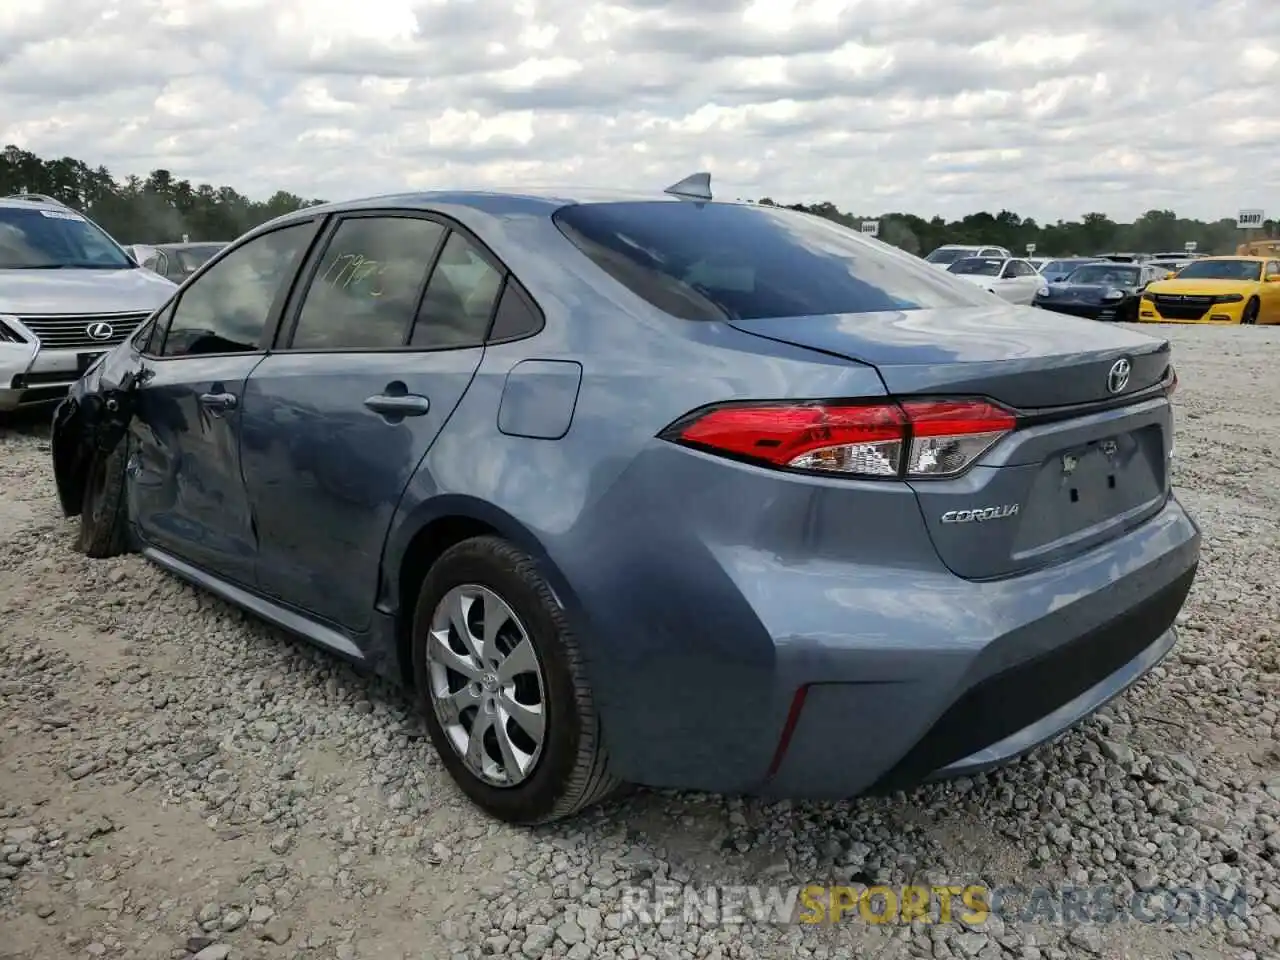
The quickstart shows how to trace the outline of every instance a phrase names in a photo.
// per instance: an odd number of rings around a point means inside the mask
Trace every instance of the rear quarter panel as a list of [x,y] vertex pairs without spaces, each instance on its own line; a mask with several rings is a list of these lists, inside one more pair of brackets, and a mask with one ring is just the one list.
[[[606,720],[606,738],[615,757],[635,756],[637,745],[653,737],[667,697],[688,698],[689,691],[677,682],[645,688],[654,697],[652,718],[613,705],[629,704],[637,681],[635,652],[655,643],[688,645],[688,636],[655,639],[643,634],[648,625],[620,613],[633,608],[637,594],[653,601],[655,565],[672,587],[666,599],[682,611],[674,620],[688,623],[694,616],[686,605],[727,579],[709,550],[678,535],[667,491],[655,491],[650,471],[643,484],[619,482],[647,451],[666,444],[655,437],[668,424],[693,409],[728,399],[882,396],[885,389],[875,368],[736,331],[726,324],[678,320],[649,307],[587,262],[547,219],[503,223],[493,246],[532,293],[547,317],[543,331],[530,339],[488,347],[473,383],[408,486],[391,527],[384,557],[382,608],[408,611],[416,598],[395,596],[396,573],[416,532],[443,516],[466,516],[487,523],[535,557],[583,639],[588,674]],[[582,375],[570,428],[557,440],[504,435],[498,425],[507,376],[515,365],[528,360],[567,361],[581,365]],[[754,644],[761,657],[772,658],[774,646],[739,594],[729,594],[742,609],[723,613],[727,621],[742,614],[744,651]],[[496,233],[479,229],[486,241]]]

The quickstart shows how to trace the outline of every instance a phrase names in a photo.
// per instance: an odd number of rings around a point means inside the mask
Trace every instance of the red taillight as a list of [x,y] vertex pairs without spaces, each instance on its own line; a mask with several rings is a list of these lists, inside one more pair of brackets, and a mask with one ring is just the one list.
[[867,404],[838,403],[744,403],[711,408],[680,421],[662,435],[669,440],[697,448],[776,467],[862,477],[899,478],[947,477],[962,472],[1004,435],[1016,427],[1014,414],[986,400],[928,400]]

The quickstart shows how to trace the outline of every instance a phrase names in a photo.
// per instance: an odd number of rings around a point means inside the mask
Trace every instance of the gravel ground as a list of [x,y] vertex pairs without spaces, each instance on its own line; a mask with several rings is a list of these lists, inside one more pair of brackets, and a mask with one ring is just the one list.
[[[710,796],[640,792],[564,825],[527,832],[488,822],[448,782],[419,726],[400,695],[133,558],[91,563],[70,550],[75,525],[57,515],[45,436],[37,421],[0,430],[0,801],[0,957],[47,960],[59,956],[167,958],[450,958],[500,956],[592,958],[1019,957],[1267,958],[1277,956],[1280,933],[1280,751],[1276,693],[1280,683],[1277,538],[1280,534],[1280,329],[1172,328],[1183,386],[1178,396],[1177,484],[1206,531],[1204,557],[1175,652],[1149,679],[1078,731],[999,773],[901,795],[842,804],[769,804]],[[1176,925],[987,922],[981,925],[717,925],[692,917],[646,926],[618,911],[625,885],[656,880],[681,884],[795,884],[813,882],[1088,884],[1195,887],[1249,899],[1245,916]]]

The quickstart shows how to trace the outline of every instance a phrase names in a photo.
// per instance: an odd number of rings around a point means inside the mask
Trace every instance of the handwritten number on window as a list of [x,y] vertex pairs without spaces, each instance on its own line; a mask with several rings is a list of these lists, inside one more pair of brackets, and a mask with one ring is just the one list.
[[384,292],[381,283],[381,278],[387,268],[378,261],[366,258],[361,254],[352,253],[336,256],[320,279],[338,289],[358,291],[363,288],[370,297],[377,298],[382,296]]

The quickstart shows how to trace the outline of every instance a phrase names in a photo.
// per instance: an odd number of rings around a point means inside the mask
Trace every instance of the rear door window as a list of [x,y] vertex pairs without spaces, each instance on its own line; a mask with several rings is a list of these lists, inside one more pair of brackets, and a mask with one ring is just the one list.
[[357,216],[341,220],[331,236],[306,293],[289,347],[294,350],[377,350],[405,348],[429,267],[447,229],[436,221],[420,218],[384,216]]
[[909,254],[866,241],[854,231],[814,215],[764,206],[673,201],[641,201],[574,205],[558,210],[554,219],[563,234],[608,275],[651,304],[674,316],[691,320],[754,319],[928,309],[983,305],[979,292]]
[[503,273],[460,232],[451,232],[434,267],[413,326],[411,346],[427,349],[443,349],[478,345],[484,342],[503,283]]

